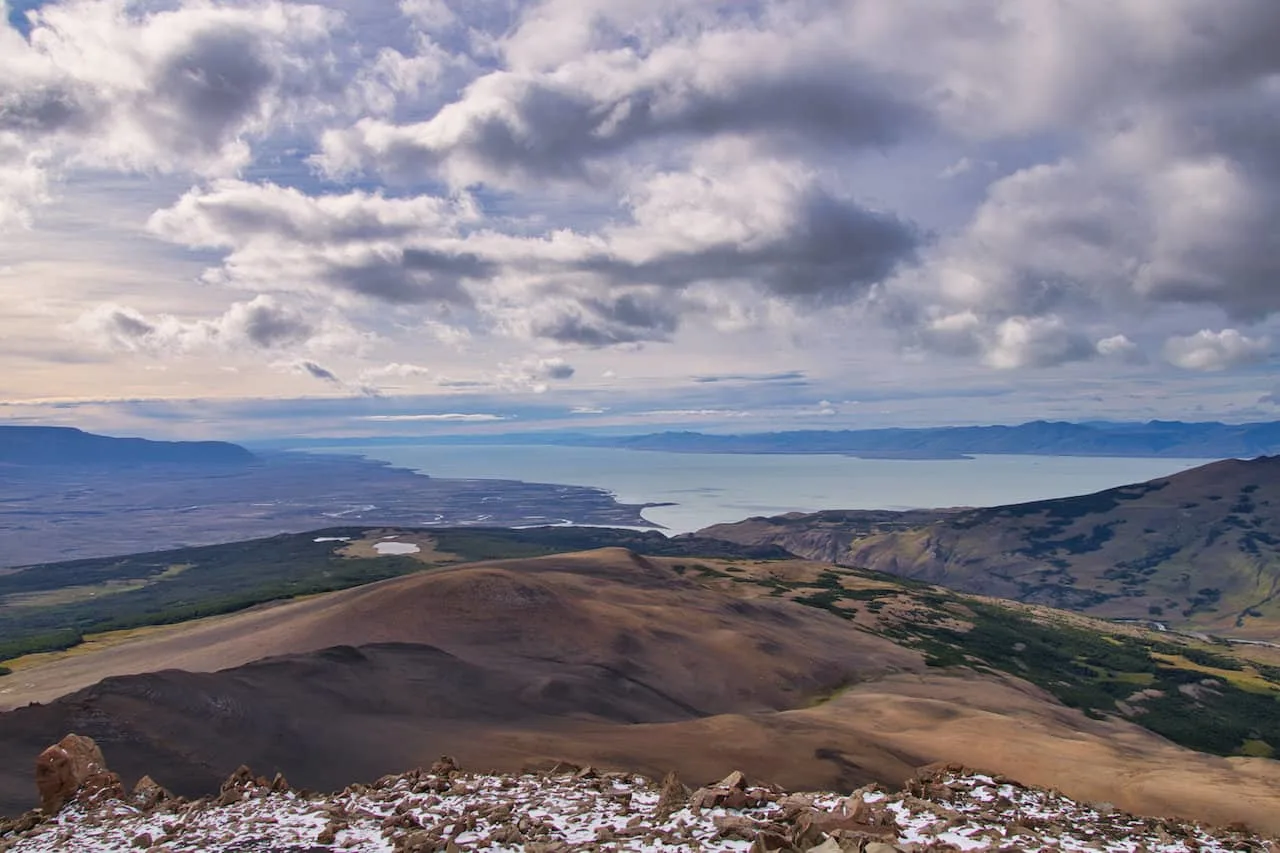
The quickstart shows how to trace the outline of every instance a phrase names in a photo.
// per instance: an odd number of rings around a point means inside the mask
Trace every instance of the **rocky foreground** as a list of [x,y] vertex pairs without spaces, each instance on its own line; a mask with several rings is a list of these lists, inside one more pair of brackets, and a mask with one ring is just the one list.
[[1239,829],[1216,829],[1169,819],[1140,818],[955,766],[927,770],[897,794],[870,785],[847,796],[830,793],[788,793],[771,786],[753,785],[737,772],[715,785],[690,791],[671,774],[661,785],[643,777],[561,765],[549,772],[512,775],[463,773],[451,760],[328,795],[291,790],[282,776],[269,781],[242,768],[227,780],[218,796],[191,801],[174,796],[147,778],[127,794],[90,740],[71,736],[41,756],[37,776],[44,806],[13,821],[0,821],[0,853],[43,853],[47,851],[259,851],[263,853],[494,851],[747,851],[751,853],[886,853],[920,851],[1278,851],[1280,844]]

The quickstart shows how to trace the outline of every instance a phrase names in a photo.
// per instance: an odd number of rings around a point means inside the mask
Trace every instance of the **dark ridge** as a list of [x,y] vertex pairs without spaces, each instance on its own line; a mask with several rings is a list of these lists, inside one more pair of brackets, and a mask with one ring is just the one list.
[[0,429],[0,464],[27,466],[56,466],[216,465],[221,466],[250,464],[257,458],[246,449],[232,443],[217,441],[186,442],[154,441],[138,438],[120,438],[91,434],[75,428],[2,425]]

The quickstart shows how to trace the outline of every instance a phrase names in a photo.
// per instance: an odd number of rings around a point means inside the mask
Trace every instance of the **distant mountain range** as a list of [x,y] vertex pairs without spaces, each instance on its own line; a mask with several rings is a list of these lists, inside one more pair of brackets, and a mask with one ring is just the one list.
[[71,465],[94,466],[173,465],[247,465],[257,457],[239,445],[218,441],[186,442],[153,441],[139,438],[117,438],[88,433],[75,428],[34,426],[0,426],[0,464],[27,466],[60,466]]
[[1250,460],[1226,460],[1148,482],[1111,489],[1091,495],[979,509],[894,512],[832,511],[761,518],[707,528],[699,533],[751,546],[777,545],[799,555],[944,585],[962,591],[1082,611],[1105,618],[1147,620],[1175,627],[1272,642],[1280,641],[1280,456]]
[[271,443],[286,446],[366,446],[423,443],[605,447],[672,452],[776,454],[839,454],[875,458],[947,459],[973,454],[1006,454],[1182,458],[1246,458],[1280,453],[1280,422],[1229,424],[1215,422],[1193,423],[1174,421],[1077,423],[1036,421],[1015,426],[984,426],[855,430],[811,430],[725,435],[685,431],[630,435],[549,431],[482,435],[369,437],[345,439],[295,440]]
[[1037,421],[1015,426],[993,426],[827,431],[815,430],[736,435],[710,435],[693,432],[669,432],[608,440],[609,446],[676,452],[732,453],[836,453],[856,455],[919,458],[944,458],[967,454],[1023,454],[1190,458],[1252,457],[1280,451],[1280,422],[1233,425],[1218,423],[1151,422],[1142,424],[1106,423],[1089,424]]

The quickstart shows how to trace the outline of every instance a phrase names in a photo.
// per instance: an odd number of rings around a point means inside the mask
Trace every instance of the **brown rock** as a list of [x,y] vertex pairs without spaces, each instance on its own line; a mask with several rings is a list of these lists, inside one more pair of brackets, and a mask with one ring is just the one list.
[[689,788],[682,783],[673,770],[667,774],[662,783],[659,799],[655,807],[654,820],[659,823],[666,821],[671,815],[684,808],[688,804],[691,794]]
[[714,818],[713,822],[720,837],[728,839],[736,839],[752,841],[756,838],[760,828],[758,824],[749,818],[739,815],[721,815]]
[[220,788],[220,793],[225,793],[233,789],[242,791],[256,786],[256,781],[250,768],[245,765],[240,765],[222,784]]
[[432,764],[430,770],[431,774],[439,776],[447,776],[453,773],[461,772],[456,760],[449,756],[443,756]]
[[38,810],[31,810],[14,819],[6,819],[0,818],[0,838],[12,834],[19,834],[27,832],[43,822],[49,816]]
[[797,850],[783,834],[770,831],[761,831],[756,836],[748,853],[790,853]]
[[739,771],[734,771],[718,783],[715,787],[721,788],[746,790],[747,786],[747,781],[743,773]]
[[173,799],[174,795],[147,775],[142,777],[136,784],[132,792],[133,803],[145,811],[153,810],[159,803]]
[[58,743],[44,750],[37,759],[35,769],[36,783],[41,799],[41,810],[48,815],[55,814],[83,790],[87,795],[110,794],[120,787],[118,777],[107,769],[101,750],[91,738],[69,734]]

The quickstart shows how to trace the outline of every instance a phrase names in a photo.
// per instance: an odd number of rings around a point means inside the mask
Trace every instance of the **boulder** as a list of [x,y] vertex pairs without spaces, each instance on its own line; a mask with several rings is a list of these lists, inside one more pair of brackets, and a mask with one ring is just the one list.
[[41,810],[48,815],[56,814],[69,802],[78,797],[92,798],[101,795],[123,797],[123,790],[119,777],[108,769],[101,750],[93,739],[75,734],[69,734],[58,743],[49,747],[37,757],[35,769],[36,783],[41,799]]

